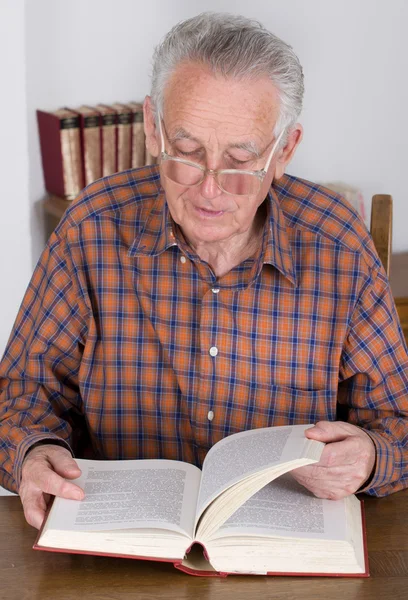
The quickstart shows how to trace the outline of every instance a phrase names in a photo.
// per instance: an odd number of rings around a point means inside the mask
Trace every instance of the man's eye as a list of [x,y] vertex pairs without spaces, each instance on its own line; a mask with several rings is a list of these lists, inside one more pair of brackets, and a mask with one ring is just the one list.
[[230,160],[235,164],[239,166],[243,166],[253,162],[253,161],[249,159],[245,160],[240,160],[231,156],[230,155]]
[[177,153],[183,156],[196,156],[200,154],[198,150],[191,151],[187,152],[188,151],[177,150]]
[[249,163],[251,161],[247,160],[239,160],[235,158],[232,158],[232,161],[237,164],[240,165],[245,165]]

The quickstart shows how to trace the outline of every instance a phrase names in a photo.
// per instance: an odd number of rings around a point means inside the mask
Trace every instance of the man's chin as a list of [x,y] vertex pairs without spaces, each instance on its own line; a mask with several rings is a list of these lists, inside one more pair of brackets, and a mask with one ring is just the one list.
[[200,222],[195,224],[192,228],[188,230],[181,227],[185,236],[195,245],[197,244],[206,244],[222,242],[230,238],[233,233],[228,227],[216,226],[210,219],[205,222]]

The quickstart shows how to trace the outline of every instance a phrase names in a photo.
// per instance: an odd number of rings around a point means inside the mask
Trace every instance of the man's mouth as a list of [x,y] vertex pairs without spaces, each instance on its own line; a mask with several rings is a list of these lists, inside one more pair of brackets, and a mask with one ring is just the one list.
[[201,207],[195,206],[194,208],[197,213],[201,216],[205,218],[215,218],[220,216],[224,214],[224,211],[220,210],[216,211],[208,209]]

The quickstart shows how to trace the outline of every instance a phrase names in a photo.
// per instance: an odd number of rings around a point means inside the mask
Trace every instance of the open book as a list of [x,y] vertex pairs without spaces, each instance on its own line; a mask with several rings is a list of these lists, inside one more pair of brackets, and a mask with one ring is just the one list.
[[55,498],[35,545],[36,549],[121,556],[174,562],[177,568],[193,574],[214,575],[233,573],[262,574],[367,575],[362,512],[360,501],[353,495],[341,501],[329,501],[316,498],[296,482],[289,472],[293,469],[319,461],[324,444],[305,438],[305,431],[311,424],[257,429],[234,434],[220,441],[208,452],[201,470],[191,464],[169,460],[152,460],[98,461],[77,459],[83,474],[75,482],[85,490],[85,500],[78,501]]

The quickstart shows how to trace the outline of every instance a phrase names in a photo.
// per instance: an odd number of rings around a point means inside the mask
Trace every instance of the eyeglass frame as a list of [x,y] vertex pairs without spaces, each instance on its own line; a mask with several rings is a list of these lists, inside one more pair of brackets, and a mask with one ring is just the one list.
[[185,187],[194,187],[202,184],[208,174],[212,175],[217,185],[224,193],[235,196],[240,195],[244,196],[248,194],[238,194],[229,192],[222,187],[218,180],[218,174],[241,174],[255,176],[259,181],[259,190],[268,170],[273,157],[273,155],[281,139],[285,129],[282,130],[275,142],[268,157],[266,164],[262,169],[254,171],[237,169],[209,169],[197,163],[181,158],[172,156],[167,153],[165,149],[165,144],[162,125],[162,116],[159,112],[159,128],[161,140],[161,160],[164,161],[171,160],[183,164],[197,168],[202,171],[203,175],[201,180],[194,184],[183,184],[176,182],[169,178],[172,182]]

